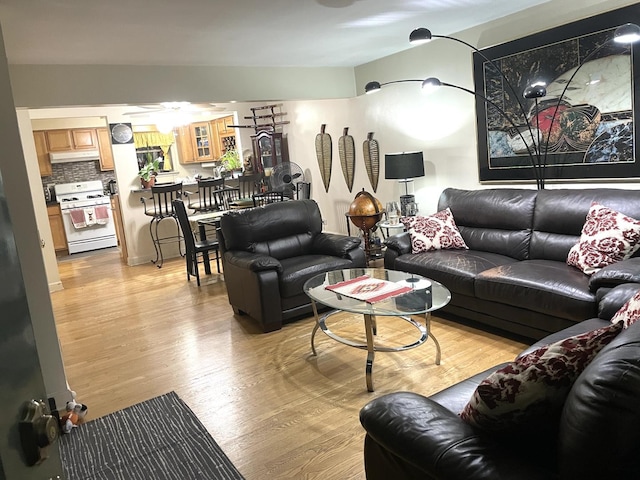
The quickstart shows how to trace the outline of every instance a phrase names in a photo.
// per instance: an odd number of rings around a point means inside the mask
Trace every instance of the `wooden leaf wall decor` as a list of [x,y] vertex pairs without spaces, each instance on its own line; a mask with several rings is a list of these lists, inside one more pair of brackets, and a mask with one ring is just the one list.
[[328,192],[331,177],[332,157],[332,140],[330,134],[325,133],[326,125],[322,123],[320,133],[316,135],[315,142],[315,146],[317,158],[321,175],[326,192]]
[[349,192],[352,191],[354,181],[355,159],[355,146],[353,137],[348,134],[348,127],[343,128],[343,135],[339,140],[339,153],[342,170]]
[[373,139],[374,132],[368,132],[367,139],[363,143],[363,151],[365,167],[374,193],[377,192],[377,188],[379,179],[379,169],[380,165],[379,152],[379,146],[377,140]]

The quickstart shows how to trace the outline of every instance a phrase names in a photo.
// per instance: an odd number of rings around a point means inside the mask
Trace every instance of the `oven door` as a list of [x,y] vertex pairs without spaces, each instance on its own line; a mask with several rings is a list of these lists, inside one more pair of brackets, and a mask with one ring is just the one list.
[[106,204],[108,217],[104,223],[97,223],[76,229],[72,220],[70,208],[61,210],[65,232],[67,237],[67,241],[70,254],[110,247],[117,246],[117,240],[114,222],[111,207]]

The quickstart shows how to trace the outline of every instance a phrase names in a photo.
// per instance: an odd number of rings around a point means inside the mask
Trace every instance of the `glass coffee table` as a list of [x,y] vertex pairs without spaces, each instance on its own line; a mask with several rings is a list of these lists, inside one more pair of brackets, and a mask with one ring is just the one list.
[[[319,329],[332,339],[349,346],[367,350],[366,371],[366,382],[368,391],[374,391],[372,374],[375,352],[397,352],[414,348],[422,344],[430,337],[434,342],[437,350],[435,364],[440,365],[441,353],[439,344],[430,330],[430,312],[440,309],[449,303],[451,296],[450,291],[440,283],[420,276],[398,271],[376,268],[361,268],[332,271],[314,276],[305,283],[304,291],[311,299],[316,322],[311,337],[311,346],[313,355],[317,355],[314,343],[316,333]],[[363,276],[395,283],[401,287],[406,287],[407,292],[371,303],[341,294],[326,288],[344,282],[354,282],[358,278]],[[399,317],[417,329],[419,337],[411,344],[396,346],[379,346],[374,343],[377,333],[377,317],[388,317],[388,316]],[[327,325],[327,320],[333,315],[342,312],[349,312],[363,315],[366,338],[366,343],[360,343],[340,336],[331,331]],[[317,303],[331,308],[332,310],[320,317],[318,313]],[[413,319],[411,315],[424,315],[424,324]]]

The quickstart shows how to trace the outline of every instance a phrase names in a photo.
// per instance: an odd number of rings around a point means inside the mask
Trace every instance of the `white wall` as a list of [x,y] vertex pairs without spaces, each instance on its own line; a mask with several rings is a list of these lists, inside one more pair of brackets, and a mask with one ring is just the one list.
[[[306,93],[300,92],[299,75],[277,79],[277,69],[270,70],[265,77],[270,94],[277,94],[289,99],[284,101],[282,109],[290,123],[283,128],[289,143],[290,159],[299,164],[309,173],[312,184],[312,196],[320,204],[328,231],[346,232],[345,212],[358,191],[364,188],[384,203],[397,199],[404,191],[404,185],[384,179],[384,154],[402,151],[423,150],[425,158],[425,177],[415,179],[412,186],[422,214],[435,212],[440,191],[449,186],[464,188],[488,188],[496,185],[478,183],[474,96],[457,90],[442,88],[435,95],[422,96],[418,83],[399,84],[383,88],[377,95],[362,95],[366,83],[372,79],[382,82],[403,79],[421,79],[434,75],[444,81],[473,89],[471,50],[466,46],[441,38],[425,45],[357,67],[355,71],[355,82],[348,80],[344,70],[323,70],[319,78],[333,85],[333,90],[323,87],[318,95],[316,79]],[[545,4],[453,35],[481,48],[508,41],[549,28],[634,3],[628,0],[551,0]],[[118,184],[125,212],[125,229],[130,250],[130,265],[148,261],[153,251],[148,234],[148,218],[141,214],[140,194],[130,194],[129,189],[137,187],[135,167],[129,160],[128,146],[114,146]],[[174,82],[156,81],[144,75],[146,69],[136,69],[136,79],[125,89],[112,91],[110,81],[105,82],[95,98],[135,102],[149,100],[150,94],[142,92],[145,84],[150,85],[154,101],[179,98],[194,101],[216,101],[215,94],[233,83],[227,80],[213,85],[204,81]],[[83,102],[86,92],[73,96],[72,88],[63,92],[36,90],[30,66],[11,66],[12,77],[21,81],[17,95],[24,104]],[[324,122],[333,140],[333,171],[329,192],[324,191],[315,154],[315,138]],[[338,140],[346,126],[356,143],[356,173],[353,191],[349,192],[342,176],[338,154]],[[363,165],[362,143],[371,130],[380,144],[381,169],[378,191],[373,193]],[[92,110],[97,115],[106,115],[109,122],[131,120],[114,107]],[[238,98],[248,98],[263,91],[244,77],[233,88],[243,85],[246,89]],[[241,118],[251,113],[249,108],[261,102],[240,102],[234,105],[241,123],[247,122]],[[244,149],[251,148],[251,129],[239,129],[237,133]],[[50,72],[55,79],[62,76],[63,67],[50,68],[36,67],[44,79]],[[585,186],[584,184],[549,184],[548,188]],[[171,69],[170,79],[181,79],[185,73]],[[638,188],[638,183],[613,183],[617,187]],[[49,109],[57,115],[67,114],[69,110]],[[81,72],[83,67],[77,66],[64,72]],[[203,69],[203,78],[208,79],[212,71]],[[94,72],[91,68],[84,78],[90,81]],[[112,71],[123,73],[120,66]],[[72,109],[74,115],[82,114]]]
[[[497,185],[479,183],[478,176],[474,96],[452,88],[442,88],[428,97],[421,94],[419,83],[388,85],[375,95],[374,107],[362,110],[361,122],[380,123],[389,136],[390,148],[409,149],[403,145],[411,144],[410,137],[417,141],[417,148],[425,152],[427,178],[416,181],[416,196],[422,212],[427,213],[435,211],[439,194],[445,187],[472,188],[491,188]],[[473,89],[472,52],[468,47],[448,39],[437,39],[429,43],[355,68],[357,92],[363,92],[365,84],[373,79],[382,82],[404,79],[421,79],[437,76],[441,81]],[[480,48],[502,43],[557,26],[635,3],[628,0],[551,0],[543,5],[452,35]],[[595,185],[584,183],[547,183],[547,188],[578,188]],[[596,184],[601,187],[640,188],[636,180],[626,183]],[[432,28],[435,35],[439,33],[433,26],[423,25]],[[395,130],[396,135],[392,135],[390,129]]]

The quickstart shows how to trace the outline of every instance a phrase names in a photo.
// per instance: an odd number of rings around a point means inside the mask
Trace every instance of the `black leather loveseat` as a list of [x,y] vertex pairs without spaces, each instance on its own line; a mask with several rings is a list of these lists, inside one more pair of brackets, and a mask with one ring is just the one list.
[[322,218],[317,203],[312,200],[292,200],[244,210],[231,211],[222,217],[218,235],[229,302],[236,314],[247,314],[258,321],[264,332],[281,329],[282,323],[312,313],[312,308],[309,297],[303,292],[303,284],[312,276],[332,270],[365,267],[365,257],[359,238],[322,232]]
[[437,210],[449,208],[469,250],[441,250],[412,254],[410,236],[407,232],[387,238],[384,262],[386,268],[416,273],[441,282],[452,292],[452,300],[441,312],[476,321],[534,339],[539,339],[597,314],[597,289],[640,279],[640,258],[633,258],[610,265],[589,276],[566,262],[569,249],[578,242],[590,205],[595,201],[635,219],[640,219],[640,190],[606,189],[544,190],[508,189],[462,190],[449,188],[442,192]]
[[[384,395],[368,403],[360,412],[360,420],[366,431],[364,457],[367,480],[428,480],[567,480],[640,479],[640,410],[637,403],[640,398],[640,320],[619,334],[593,358],[571,387],[558,417],[543,415],[545,435],[536,437],[524,432],[503,437],[472,426],[461,419],[459,415],[481,381],[505,364],[500,365],[465,380],[429,397],[407,392],[400,392]],[[625,284],[608,291],[599,302],[599,317],[583,321],[543,339],[521,354],[533,351],[537,347],[607,325],[618,308],[640,288],[640,284]]]

